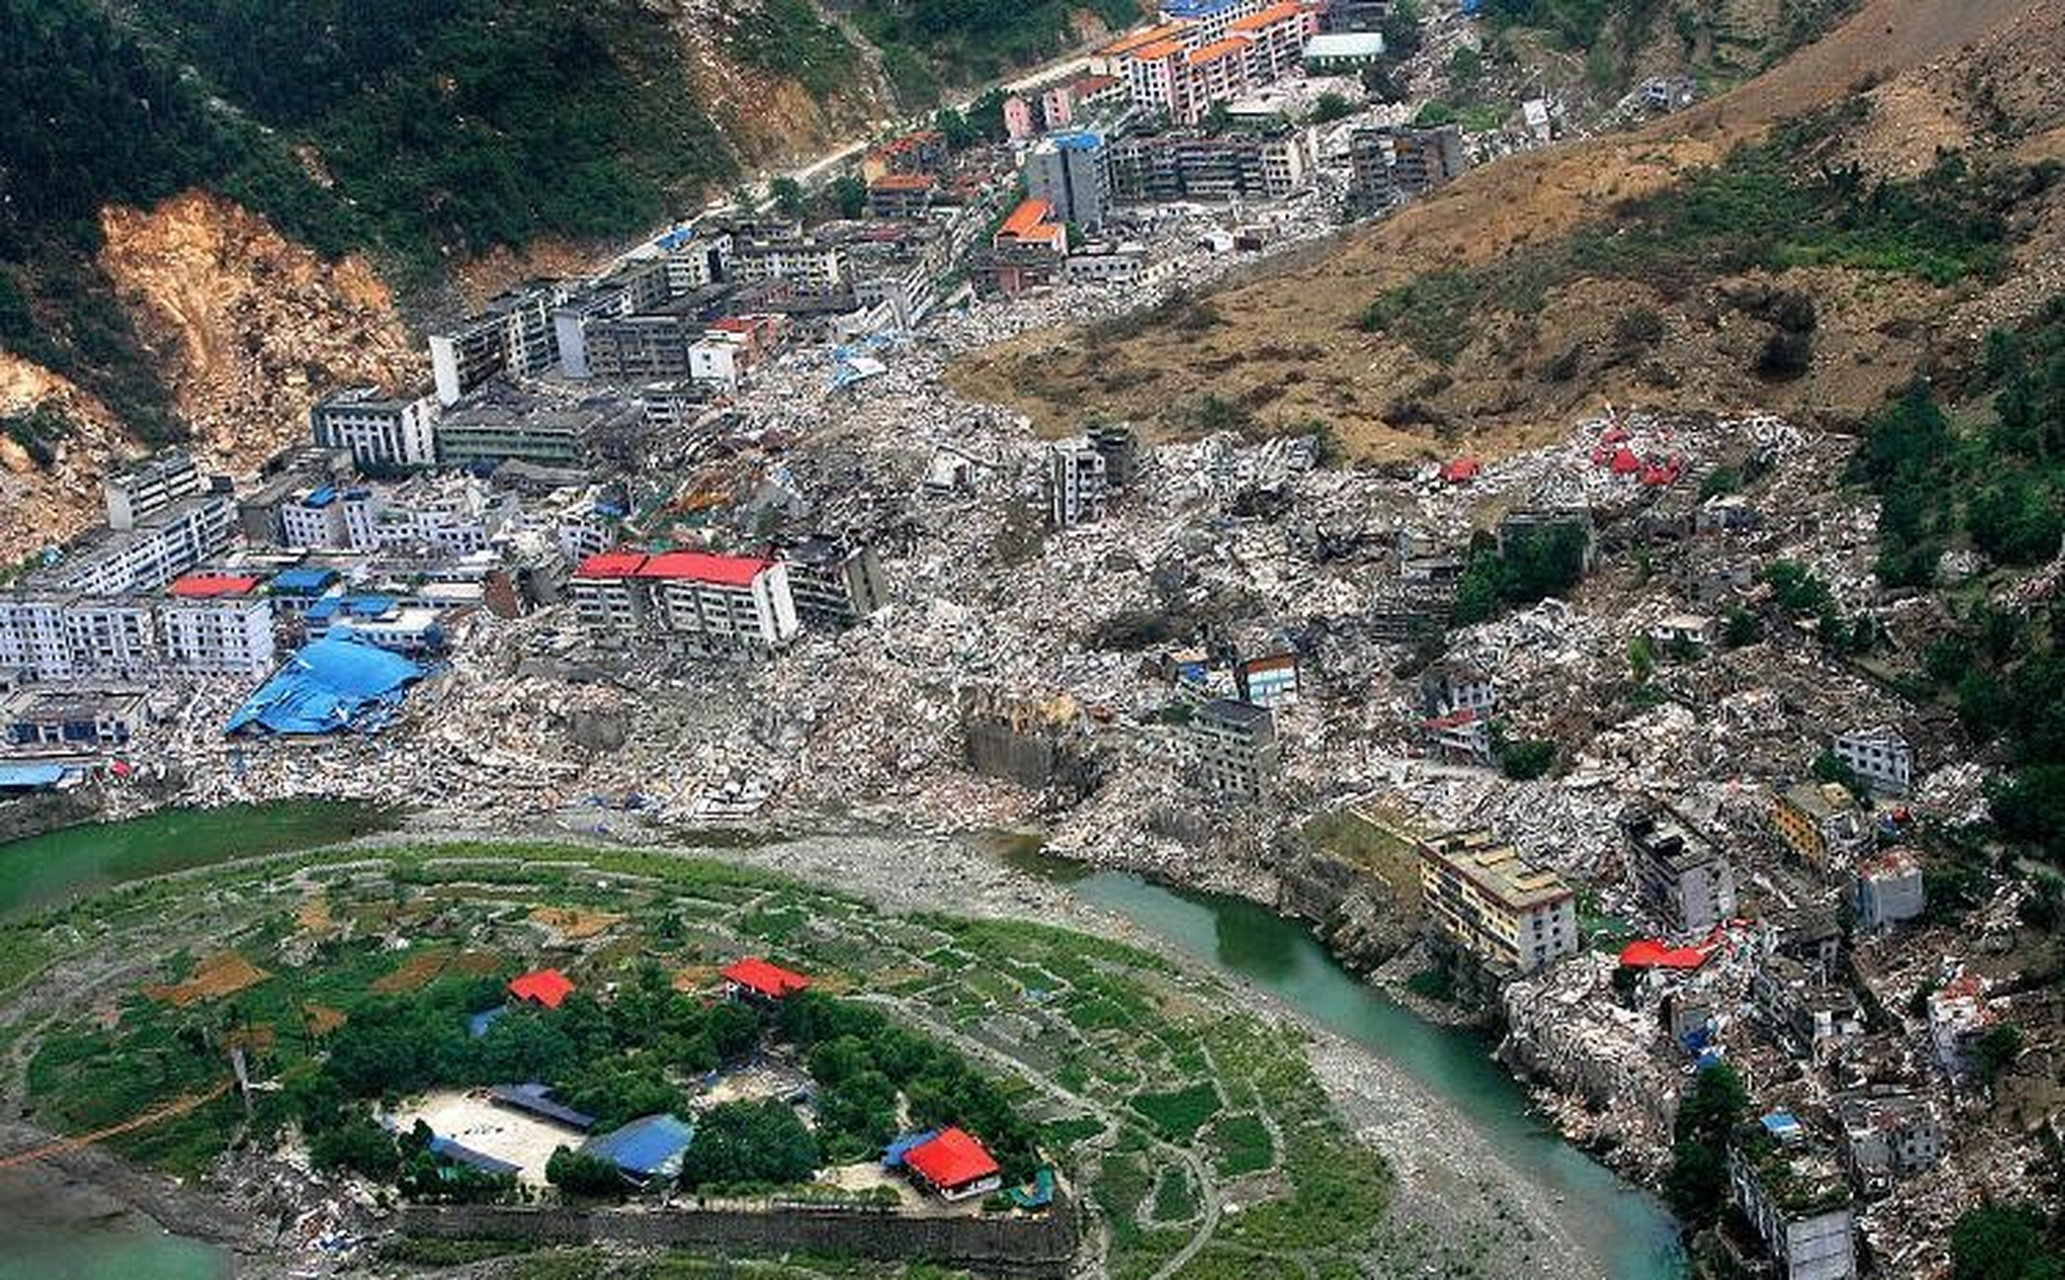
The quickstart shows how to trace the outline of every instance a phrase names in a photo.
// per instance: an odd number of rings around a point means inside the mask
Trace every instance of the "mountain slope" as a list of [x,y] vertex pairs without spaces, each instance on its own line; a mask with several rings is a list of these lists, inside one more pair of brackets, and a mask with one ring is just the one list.
[[[2034,94],[2024,114],[1980,112],[1975,96],[2020,101],[2010,87],[2046,76],[2040,30],[2016,24],[2045,9],[2029,0],[1874,0],[1826,38],[1739,90],[1633,134],[1604,137],[1499,161],[1387,220],[1137,324],[1035,335],[966,361],[949,375],[965,393],[1012,404],[1052,431],[1074,430],[1085,413],[1125,416],[1180,431],[1185,410],[1209,396],[1233,405],[1263,430],[1327,426],[1352,453],[1368,458],[1435,456],[1468,440],[1476,449],[1518,446],[1561,433],[1572,415],[1605,401],[1757,405],[1841,419],[1861,415],[1930,358],[1941,335],[2032,311],[2043,295],[2026,274],[2053,270],[2059,190],[1996,190],[1976,162],[1940,192],[1879,187],[1881,178],[1910,178],[1937,162],[1933,145],[1865,147],[1882,117],[1922,100],[1961,122],[1952,140],[1976,161],[2026,164],[2025,140],[2056,126],[2055,110]],[[1795,166],[1752,182],[1718,165],[1776,121],[1848,100],[1852,85],[1878,85],[1783,157]],[[1946,273],[1889,249],[1927,247],[1938,220],[1980,207],[1999,222],[1998,255]],[[1812,349],[1805,369],[1764,365],[1780,300],[1793,294],[1812,303]],[[1705,201],[1768,194],[1811,199],[1816,239],[1805,244],[1754,198],[1733,212]],[[1964,63],[1995,46],[2022,51],[1974,81]],[[1682,252],[1668,236],[1717,214],[1723,219]],[[1897,194],[1936,211],[1914,219],[1884,201]]]

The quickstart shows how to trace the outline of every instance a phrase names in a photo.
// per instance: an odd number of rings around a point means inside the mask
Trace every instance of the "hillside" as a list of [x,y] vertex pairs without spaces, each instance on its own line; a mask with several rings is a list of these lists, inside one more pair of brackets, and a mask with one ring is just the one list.
[[248,465],[295,432],[316,389],[349,379],[415,376],[403,315],[457,309],[532,268],[574,265],[765,170],[812,155],[933,105],[954,88],[1055,53],[1132,14],[1131,0],[1025,5],[963,0],[819,7],[811,0],[600,0],[576,6],[549,0],[0,0],[0,62],[14,70],[0,109],[0,349],[11,372],[0,386],[0,494],[43,536],[73,530],[91,509],[90,482],[107,454],[189,437],[229,465]]
[[[1323,248],[1140,320],[1093,331],[1044,332],[966,362],[950,375],[963,392],[1019,407],[1048,431],[1072,431],[1088,413],[1133,417],[1178,435],[1199,420],[1199,405],[1264,432],[1326,426],[1352,455],[1372,460],[1519,447],[1560,434],[1574,415],[1608,402],[1761,406],[1840,423],[1860,418],[1950,341],[2032,313],[2057,287],[2061,190],[2040,167],[2065,122],[2049,67],[2065,49],[2056,12],[2027,0],[1872,2],[1829,35],[1738,90],[1636,133],[1587,140],[1498,162],[1380,224],[1351,230]],[[1767,139],[1774,122],[1808,119]]]

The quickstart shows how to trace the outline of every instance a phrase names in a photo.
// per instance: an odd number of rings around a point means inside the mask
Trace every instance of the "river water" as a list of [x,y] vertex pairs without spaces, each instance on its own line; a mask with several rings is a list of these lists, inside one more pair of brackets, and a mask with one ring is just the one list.
[[[1474,1034],[1428,1023],[1345,971],[1304,927],[1245,899],[1167,889],[1129,874],[1100,871],[1038,854],[1006,853],[1003,858],[1017,869],[1063,885],[1084,900],[1168,941],[1210,968],[1255,984],[1309,1018],[1391,1062],[1480,1131],[1516,1172],[1552,1197],[1574,1237],[1595,1257],[1606,1280],[1681,1280],[1687,1272],[1672,1221],[1659,1204],[1565,1142],[1533,1112],[1523,1091],[1490,1058],[1485,1043]],[[389,824],[393,817],[342,806],[296,803],[165,815],[108,827],[80,828],[0,847],[0,913],[56,902],[105,884],[250,854],[321,844]],[[177,1280],[217,1275],[225,1264],[220,1252],[170,1236],[124,1230],[23,1234],[36,1213],[9,1212],[8,1198],[34,1191],[5,1185],[0,1173],[0,1280],[56,1280],[60,1277],[113,1276]]]
[[1514,1171],[1552,1196],[1566,1225],[1611,1280],[1681,1280],[1688,1272],[1674,1222],[1656,1199],[1625,1182],[1562,1139],[1531,1107],[1525,1093],[1490,1056],[1485,1041],[1473,1032],[1431,1024],[1344,970],[1306,928],[1246,899],[1169,889],[1134,876],[1022,853],[1005,855],[1012,866],[1063,885],[1091,905],[1121,917],[1223,973],[1249,981],[1323,1026],[1394,1064],[1483,1134]]

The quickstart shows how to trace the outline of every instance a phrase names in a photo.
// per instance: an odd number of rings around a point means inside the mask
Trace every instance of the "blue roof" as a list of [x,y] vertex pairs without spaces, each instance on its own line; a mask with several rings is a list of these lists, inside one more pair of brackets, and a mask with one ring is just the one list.
[[65,778],[67,771],[64,765],[47,763],[0,763],[0,789],[11,790],[39,789],[55,786]]
[[288,569],[272,578],[272,590],[276,593],[313,594],[327,587],[338,576],[334,570],[310,567]]
[[375,595],[327,597],[310,606],[308,613],[310,620],[321,621],[331,617],[341,610],[355,617],[364,618],[377,618],[394,611],[397,602],[391,597]]
[[1093,150],[1102,145],[1103,140],[1097,133],[1087,130],[1074,130],[1050,135],[1050,139],[1058,148],[1074,150]]
[[320,734],[338,730],[377,728],[391,709],[401,703],[407,686],[426,674],[422,666],[355,636],[331,636],[309,644],[288,659],[231,717],[224,730],[230,734],[254,725],[277,734]]
[[681,1154],[690,1144],[693,1133],[691,1126],[671,1114],[661,1113],[637,1119],[610,1133],[589,1140],[581,1149],[584,1153],[610,1160],[626,1173],[641,1179],[657,1175],[670,1176],[679,1172]]
[[468,1018],[469,1035],[476,1039],[484,1037],[495,1022],[507,1012],[507,1005],[500,1005],[472,1015]]
[[1766,1131],[1775,1136],[1779,1136],[1799,1130],[1800,1124],[1788,1111],[1778,1110],[1762,1116],[1761,1122]]
[[1164,0],[1160,7],[1163,15],[1171,19],[1197,19],[1216,15],[1235,7],[1239,0]]
[[894,1169],[902,1167],[905,1157],[909,1151],[937,1137],[940,1131],[935,1129],[899,1135],[885,1147],[882,1162],[883,1168]]
[[514,1175],[520,1171],[520,1166],[475,1150],[446,1137],[434,1136],[429,1145],[430,1152],[449,1162],[466,1165],[487,1173],[497,1175]]
[[323,508],[331,504],[336,498],[336,491],[333,486],[325,485],[314,490],[303,499],[303,506],[314,508]]
[[555,1091],[548,1085],[536,1081],[517,1084],[496,1085],[488,1092],[492,1101],[548,1119],[580,1131],[586,1131],[594,1126],[594,1118],[564,1105],[556,1100]]

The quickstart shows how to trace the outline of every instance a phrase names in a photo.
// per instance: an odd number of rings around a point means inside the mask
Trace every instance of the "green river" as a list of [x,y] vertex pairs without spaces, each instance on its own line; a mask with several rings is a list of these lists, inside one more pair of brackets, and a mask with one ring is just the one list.
[[[1102,872],[1036,855],[1006,855],[1013,866],[1066,886],[1085,900],[1169,941],[1208,966],[1253,984],[1394,1064],[1480,1130],[1519,1173],[1549,1194],[1570,1229],[1599,1262],[1604,1280],[1678,1280],[1686,1271],[1672,1221],[1655,1199],[1630,1186],[1562,1140],[1530,1108],[1523,1091],[1492,1061],[1478,1036],[1425,1022],[1343,970],[1305,928],[1243,899],[1170,890],[1125,873]],[[317,846],[389,825],[391,816],[355,805],[299,802],[162,814],[118,825],[72,829],[0,846],[0,915],[61,901],[104,885],[245,856]],[[8,1225],[0,1222],[0,1280],[47,1280],[86,1276],[139,1276],[179,1280],[219,1275],[224,1262],[217,1252],[167,1235],[67,1235],[62,1244],[8,1239]]]

